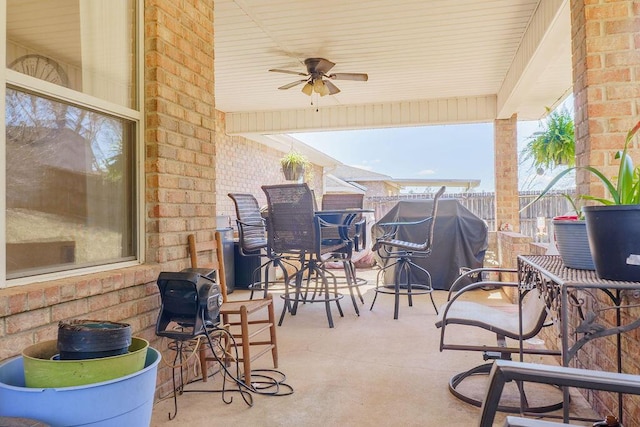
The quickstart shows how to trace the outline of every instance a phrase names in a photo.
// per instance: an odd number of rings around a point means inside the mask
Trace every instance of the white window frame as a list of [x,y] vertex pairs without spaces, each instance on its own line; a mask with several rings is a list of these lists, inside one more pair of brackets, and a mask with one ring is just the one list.
[[[136,0],[137,21],[135,54],[137,59],[135,81],[137,95],[135,109],[129,108],[113,103],[11,70],[6,68],[6,41],[0,44],[0,57],[4,57],[4,65],[0,70],[0,79],[3,83],[0,89],[0,108],[3,113],[3,119],[0,124],[0,187],[6,189],[6,147],[5,102],[7,85],[48,96],[107,114],[136,122],[135,146],[136,160],[134,168],[136,186],[135,203],[137,212],[136,223],[137,256],[136,260],[87,267],[7,280],[6,269],[6,198],[0,196],[0,289],[15,286],[125,268],[144,263],[146,244],[145,235],[144,206],[145,197],[144,156],[145,152],[144,133],[144,0]],[[0,20],[0,32],[6,35],[7,17],[6,0],[0,0],[0,9],[4,18]]]

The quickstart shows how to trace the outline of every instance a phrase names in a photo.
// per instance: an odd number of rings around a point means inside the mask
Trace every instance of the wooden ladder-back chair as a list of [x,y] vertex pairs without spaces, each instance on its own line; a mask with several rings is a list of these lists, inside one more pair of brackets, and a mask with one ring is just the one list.
[[[222,323],[230,326],[230,331],[239,350],[239,362],[243,363],[244,383],[251,388],[251,362],[261,356],[271,351],[274,368],[278,368],[278,358],[273,300],[270,295],[263,299],[257,299],[237,301],[228,301],[222,247],[222,236],[216,231],[214,240],[197,242],[195,234],[190,234],[188,238],[189,252],[192,268],[197,269],[205,268],[214,270],[223,295],[223,302],[220,312]],[[207,380],[207,361],[217,360],[213,357],[206,355],[206,347],[202,346],[199,353],[202,369],[203,381]],[[266,311],[266,317],[254,318],[252,314]],[[209,254],[209,261],[205,261],[205,254]]]

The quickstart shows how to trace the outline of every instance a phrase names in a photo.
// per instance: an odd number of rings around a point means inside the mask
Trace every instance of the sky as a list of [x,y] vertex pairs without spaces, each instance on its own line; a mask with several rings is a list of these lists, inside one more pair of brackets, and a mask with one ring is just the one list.
[[[397,179],[478,179],[482,182],[474,191],[495,191],[493,140],[493,123],[447,125],[342,131],[329,131],[310,133],[297,133],[292,136],[347,165],[358,167],[387,175]],[[559,170],[548,170],[542,177],[536,174],[530,163],[524,162],[519,165],[520,190],[542,190]],[[517,129],[518,153],[523,149],[533,133],[544,129],[544,121],[519,121]],[[573,104],[573,97],[569,96],[559,107],[571,108]],[[570,178],[565,184],[556,186],[558,189],[573,185]]]
[[[493,123],[413,127],[347,131],[333,131],[291,134],[296,138],[347,165],[358,167],[400,179],[481,179],[481,184],[475,191],[494,191]],[[539,128],[539,122],[518,122],[518,136],[519,146],[523,146],[530,135]]]

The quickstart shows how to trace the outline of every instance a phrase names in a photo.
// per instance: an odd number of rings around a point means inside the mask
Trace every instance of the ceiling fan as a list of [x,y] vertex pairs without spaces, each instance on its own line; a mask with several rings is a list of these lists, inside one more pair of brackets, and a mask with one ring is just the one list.
[[269,72],[275,72],[305,76],[305,79],[295,81],[277,88],[283,90],[305,83],[301,91],[310,97],[314,91],[321,96],[329,95],[333,95],[340,92],[340,89],[333,84],[330,80],[343,80],[364,81],[368,81],[368,75],[364,73],[337,73],[327,74],[336,64],[323,58],[307,58],[304,62],[307,69],[307,73],[278,69],[270,69]]

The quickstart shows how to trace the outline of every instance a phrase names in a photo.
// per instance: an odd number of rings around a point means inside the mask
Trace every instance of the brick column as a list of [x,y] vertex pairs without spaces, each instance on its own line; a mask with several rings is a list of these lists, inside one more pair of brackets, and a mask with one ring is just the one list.
[[518,174],[517,139],[517,116],[514,114],[510,119],[499,119],[494,121],[494,152],[495,174],[495,222],[497,230],[500,230],[501,225],[509,223],[512,227],[512,231],[519,231],[519,213]]
[[[616,151],[622,149],[627,132],[640,118],[640,2],[632,0],[571,0],[572,48],[576,137],[576,165],[581,166],[591,165],[601,171],[609,178],[617,175],[619,162],[614,157]],[[597,344],[584,347],[573,362],[576,366],[598,370],[615,371],[616,349],[614,343],[599,339]],[[623,372],[637,374],[638,333],[624,335],[622,348]],[[577,193],[608,197],[602,185],[592,174],[581,171],[577,175]],[[617,403],[611,394],[598,392],[588,393],[587,398],[600,414],[617,414]],[[624,424],[638,425],[640,417],[640,399],[636,396],[626,396],[624,402]],[[630,152],[637,165],[640,158],[637,142]],[[615,326],[615,318],[605,316],[602,323],[609,327]],[[638,309],[632,309],[624,315],[633,318],[640,316]],[[612,304],[601,294],[595,294],[606,305]],[[572,319],[572,323],[577,325],[581,319]]]
[[210,235],[203,237],[212,238],[215,227],[215,216],[214,109],[214,55],[213,0],[188,0],[177,2],[170,0],[145,0],[145,111],[146,131],[144,140],[145,148],[147,262],[160,262],[166,270],[179,270],[188,266],[187,247],[187,234],[193,232]]
[[[571,0],[572,37],[576,138],[576,162],[578,166],[592,165],[610,177],[616,176],[618,162],[614,157],[616,151],[622,149],[627,132],[640,117],[640,31],[640,2],[631,0],[593,0],[586,2],[582,0]],[[583,171],[578,173],[577,180],[578,194],[606,196],[603,186],[590,174]],[[632,153],[634,160],[638,161],[638,151],[636,147]]]

